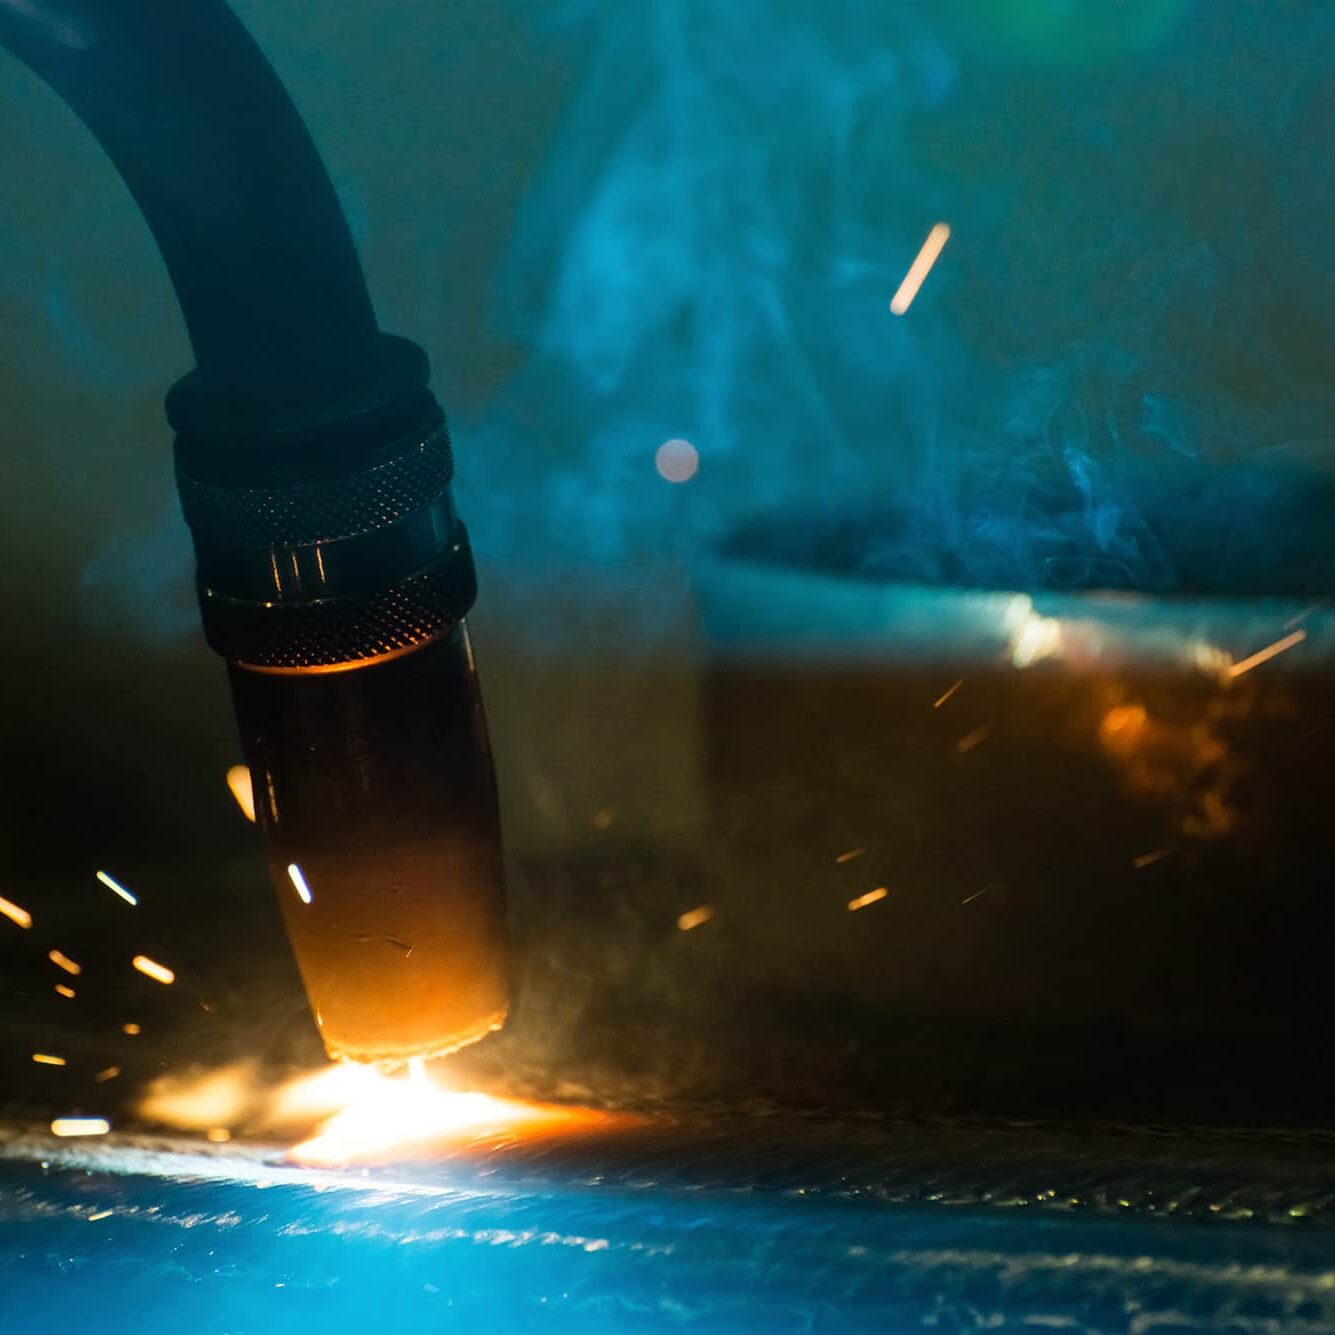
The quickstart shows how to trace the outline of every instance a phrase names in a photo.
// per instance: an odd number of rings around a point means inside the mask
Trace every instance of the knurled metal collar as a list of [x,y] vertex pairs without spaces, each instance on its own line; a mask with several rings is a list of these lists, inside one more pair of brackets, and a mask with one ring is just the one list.
[[206,638],[213,649],[235,664],[264,671],[306,673],[356,667],[399,655],[447,634],[461,621],[476,597],[476,577],[465,530],[459,525],[458,540],[437,563],[387,587],[363,596],[287,604],[261,604],[229,598],[200,584],[199,597]]
[[445,634],[465,616],[476,594],[476,580],[467,537],[448,496],[454,466],[448,433],[438,407],[414,434],[361,457],[362,464],[314,481],[250,486],[191,477],[179,448],[177,474],[183,511],[193,536],[198,566],[197,583],[206,639],[228,661],[263,670],[301,672],[344,669],[398,654]]
[[406,440],[400,451],[368,468],[315,484],[253,487],[226,486],[198,481],[177,468],[177,477],[182,509],[198,548],[215,545],[224,549],[262,549],[331,542],[387,527],[431,501],[448,487],[453,475],[453,456],[447,427],[442,419],[427,435]]

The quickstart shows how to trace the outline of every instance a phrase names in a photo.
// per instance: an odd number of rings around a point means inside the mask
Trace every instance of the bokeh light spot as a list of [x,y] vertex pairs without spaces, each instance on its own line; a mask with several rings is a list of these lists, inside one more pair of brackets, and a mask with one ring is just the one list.
[[679,438],[666,440],[658,449],[655,458],[657,472],[667,481],[678,484],[687,482],[697,474],[699,463],[698,451],[689,441]]

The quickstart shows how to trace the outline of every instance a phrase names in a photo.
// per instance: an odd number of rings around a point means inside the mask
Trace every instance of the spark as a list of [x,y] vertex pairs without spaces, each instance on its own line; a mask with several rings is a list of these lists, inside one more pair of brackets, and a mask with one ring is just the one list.
[[243,764],[230,766],[226,775],[226,782],[238,806],[247,820],[252,823],[256,821],[252,777],[248,766]]
[[129,1036],[139,1036],[142,1031],[140,1024],[133,1022],[127,1022],[122,1025],[122,1032]]
[[849,901],[847,907],[849,912],[855,912],[885,899],[890,894],[887,887],[878,887]]
[[865,848],[860,847],[848,850],[836,856],[835,863],[841,865],[849,862],[861,856],[866,852]]
[[963,684],[963,679],[958,679],[948,689],[933,702],[933,709],[939,709],[958,691]]
[[972,902],[988,892],[989,890],[993,888],[993,884],[988,884],[981,889],[971,894],[961,901],[962,905],[966,905]]
[[292,862],[287,868],[288,875],[301,901],[308,905],[312,903],[312,894],[305,877],[298,864]]
[[714,918],[715,910],[711,905],[702,905],[680,915],[677,919],[677,928],[683,932],[690,931]]
[[56,984],[55,989],[56,993],[65,998],[73,999],[76,995],[75,990],[63,984]]
[[90,1215],[86,1216],[87,1222],[92,1223],[98,1222],[114,1215],[115,1211],[111,1209],[106,1209]]
[[58,1137],[82,1137],[107,1135],[112,1128],[106,1119],[94,1117],[68,1117],[54,1119],[50,1125],[51,1132]]
[[67,1065],[65,1057],[42,1053],[33,1053],[32,1058],[33,1063],[58,1067],[63,1067]]
[[78,976],[82,971],[82,967],[58,950],[54,949],[47,953],[49,960],[61,969],[72,976]]
[[900,317],[907,312],[928,274],[936,262],[951,234],[950,226],[942,221],[933,226],[890,303],[890,311]]
[[137,907],[140,902],[136,896],[113,878],[110,874],[103,870],[97,870],[95,874],[98,881],[108,888],[130,905]]
[[695,447],[688,441],[678,438],[666,440],[655,453],[655,465],[659,475],[669,482],[680,484],[687,482],[696,475],[699,465],[699,454]]
[[136,955],[132,962],[134,968],[146,976],[164,985],[169,985],[175,982],[175,973],[169,968],[143,955]]
[[1330,600],[1322,598],[1314,602],[1291,617],[1283,623],[1283,628],[1287,630],[1299,624],[1327,605]]
[[1133,869],[1140,870],[1168,856],[1174,851],[1170,848],[1160,848],[1135,857],[1132,861],[1131,865]]
[[94,1083],[101,1084],[117,1078],[121,1073],[119,1066],[109,1066],[96,1074],[94,1078]]
[[991,729],[990,725],[985,724],[960,738],[955,745],[955,749],[958,754],[965,754],[980,745],[990,733]]
[[1227,674],[1230,679],[1235,679],[1302,642],[1307,638],[1307,630],[1299,628],[1241,661],[1229,667]]
[[0,897],[0,914],[7,918],[21,928],[30,929],[33,921],[31,915],[23,908],[5,898]]

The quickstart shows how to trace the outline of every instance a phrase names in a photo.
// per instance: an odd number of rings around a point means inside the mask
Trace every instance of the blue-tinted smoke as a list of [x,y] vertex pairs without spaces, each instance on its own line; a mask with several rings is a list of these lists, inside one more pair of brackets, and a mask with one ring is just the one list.
[[[484,561],[524,582],[558,566],[587,570],[587,590],[635,583],[658,557],[690,560],[768,511],[792,512],[787,553],[869,575],[1026,586],[1254,589],[1335,582],[1328,515],[1335,353],[1335,100],[1328,71],[1335,48],[1332,7],[1126,0],[1126,41],[1100,36],[1107,7],[912,0],[641,0],[510,0],[510,17],[541,25],[583,70],[542,165],[527,186],[493,291],[491,340],[520,350],[519,371],[480,411],[457,417],[460,504]],[[80,295],[80,266],[116,264],[136,289],[167,297],[150,244],[121,236],[139,220],[87,209],[58,215],[59,236],[40,246],[0,201],[0,232],[12,242],[8,277],[74,379],[120,397],[166,381],[185,359],[100,321]],[[170,517],[139,545],[118,530],[95,555],[85,581],[105,592],[124,586],[127,618],[188,586],[189,558]],[[932,223],[949,221],[954,234],[908,314],[894,317],[887,304]],[[466,213],[470,190],[433,157],[430,126],[385,125],[386,134],[417,136],[419,170],[442,172],[440,199]],[[699,449],[699,474],[677,486],[654,471],[657,446],[679,436]],[[436,232],[410,228],[419,274],[449,273],[468,258],[435,253]],[[379,305],[413,335],[422,291],[378,291]],[[346,188],[363,241],[391,206]],[[481,116],[477,130],[507,152],[504,124]],[[154,635],[190,619],[152,612],[144,628]]]
[[[1005,19],[960,6],[662,1],[630,6],[587,2],[564,10],[591,45],[589,73],[520,216],[497,304],[506,333],[528,344],[530,363],[467,441],[468,510],[484,551],[519,562],[560,558],[610,566],[649,552],[692,553],[768,509],[785,509],[786,555],[874,575],[1011,585],[1255,591],[1335,582],[1330,542],[1331,355],[1335,350],[1328,258],[1311,238],[1335,235],[1335,174],[1312,145],[1335,132],[1303,120],[1335,105],[1324,88],[1335,35],[1329,13],[1145,2],[1137,38],[1093,69],[1087,48],[1063,70],[1057,43],[1036,69],[1020,41],[1002,50]],[[886,303],[929,227],[944,218],[955,233],[908,316],[896,320]],[[681,493],[653,475],[653,450],[668,436],[687,436],[701,451],[701,472]],[[1301,184],[1289,177],[1293,150],[1314,168]]]
[[129,626],[154,641],[171,642],[199,632],[199,614],[193,580],[194,560],[190,537],[174,494],[165,499],[149,526],[119,524],[114,520],[84,568],[80,591],[83,610],[94,630],[113,631]]
[[[815,22],[808,6],[659,4],[576,7],[592,47],[588,76],[520,215],[496,305],[506,333],[529,344],[532,360],[482,426],[489,440],[468,450],[469,507],[486,548],[519,559],[547,551],[575,561],[620,562],[638,551],[688,548],[743,513],[815,491],[833,501],[844,487],[870,485],[880,470],[867,438],[897,454],[929,446],[940,416],[939,397],[960,363],[938,310],[925,309],[913,333],[886,313],[888,298],[933,216],[921,202],[929,188],[898,146],[911,111],[940,104],[954,87],[955,67],[945,48],[908,17],[872,4],[839,5]],[[683,496],[654,475],[654,451],[669,437],[686,437],[701,449],[702,471]]]

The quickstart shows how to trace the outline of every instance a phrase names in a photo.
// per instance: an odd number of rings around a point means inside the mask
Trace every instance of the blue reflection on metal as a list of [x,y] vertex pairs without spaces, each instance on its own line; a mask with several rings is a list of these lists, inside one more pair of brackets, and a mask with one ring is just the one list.
[[[17,1335],[68,1325],[107,1332],[444,1330],[660,1330],[835,1331],[998,1328],[1145,1329],[1190,1312],[1192,1329],[1329,1329],[1335,1321],[1335,1272],[1324,1230],[931,1207],[889,1207],[834,1190],[713,1189],[660,1174],[605,1183],[568,1172],[538,1182],[454,1167],[423,1185],[272,1169],[238,1158],[239,1178],[185,1182],[142,1156],[131,1172],[44,1171],[32,1163],[8,1163],[0,1192],[0,1328]],[[228,1161],[198,1159],[221,1179]]]

